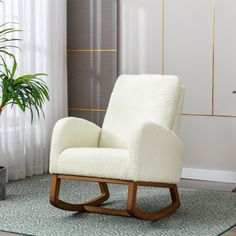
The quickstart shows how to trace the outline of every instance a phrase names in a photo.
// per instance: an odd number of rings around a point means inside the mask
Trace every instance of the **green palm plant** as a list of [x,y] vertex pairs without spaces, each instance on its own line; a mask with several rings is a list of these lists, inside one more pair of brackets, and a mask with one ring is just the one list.
[[[41,78],[47,76],[45,73],[27,74],[16,77],[16,73],[17,67],[17,63],[15,55],[11,51],[13,47],[19,49],[18,47],[11,44],[13,41],[17,41],[20,39],[13,38],[11,37],[13,33],[21,31],[13,27],[9,27],[8,25],[13,23],[6,23],[1,25],[0,26],[0,85],[1,89],[0,96],[0,115],[7,106],[12,106],[17,105],[24,113],[28,109],[31,113],[31,120],[33,120],[34,112],[35,110],[38,116],[40,116],[40,112],[42,112],[44,116],[43,108],[43,104],[49,99],[49,90],[46,84]],[[6,63],[10,61],[10,63]]]

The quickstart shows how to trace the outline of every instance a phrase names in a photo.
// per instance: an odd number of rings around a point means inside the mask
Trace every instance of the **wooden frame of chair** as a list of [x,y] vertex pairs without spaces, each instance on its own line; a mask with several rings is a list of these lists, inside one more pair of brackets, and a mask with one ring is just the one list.
[[[175,212],[180,205],[180,201],[178,191],[176,184],[161,183],[151,182],[143,182],[137,181],[137,182],[125,180],[121,180],[101,178],[67,175],[57,174],[53,174],[52,177],[51,186],[50,203],[56,207],[64,210],[81,212],[82,211],[97,213],[116,215],[125,216],[132,216],[143,220],[147,220],[152,221],[159,220],[166,217]],[[61,179],[74,180],[86,181],[93,182],[98,182],[100,187],[101,195],[89,201],[82,204],[73,204],[67,203],[59,199],[60,183]],[[137,208],[136,207],[137,190],[138,186],[145,186],[154,187],[169,188],[172,201],[172,203],[166,207],[156,212],[145,212]],[[120,210],[108,208],[98,207],[109,198],[109,192],[108,188],[107,183],[118,184],[123,184],[128,185],[128,193],[127,210]]]

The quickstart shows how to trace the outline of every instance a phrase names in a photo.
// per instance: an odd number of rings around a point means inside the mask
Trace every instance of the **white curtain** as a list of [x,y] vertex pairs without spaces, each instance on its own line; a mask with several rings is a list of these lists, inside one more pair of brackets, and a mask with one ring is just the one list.
[[16,107],[5,109],[0,117],[0,165],[8,167],[8,180],[14,180],[37,174],[42,174],[48,171],[50,139],[53,126],[58,119],[67,116],[66,57],[66,0],[4,0],[0,5],[0,24],[6,22],[17,22],[20,24],[13,26],[24,30],[15,36],[21,38],[21,42],[17,43],[22,50],[22,53],[14,49],[18,62],[18,74],[35,73],[43,72],[49,74],[45,79],[50,91],[50,101],[44,106],[45,118],[42,115],[40,119],[35,118],[32,125],[29,111],[25,114]]

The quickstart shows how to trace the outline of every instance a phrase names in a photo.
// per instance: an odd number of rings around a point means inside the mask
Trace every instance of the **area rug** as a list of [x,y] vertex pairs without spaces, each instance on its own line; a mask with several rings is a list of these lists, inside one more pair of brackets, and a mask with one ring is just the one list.
[[[49,199],[50,179],[49,175],[44,175],[9,183],[7,187],[8,191],[8,196],[6,200],[0,202],[0,230],[38,236],[69,235],[67,236],[80,235],[93,236],[100,235],[105,236],[120,235],[139,236],[137,235],[160,236],[189,236],[193,235],[202,236],[214,236],[219,235],[228,228],[236,223],[236,194],[222,191],[187,189],[180,188],[181,207],[172,216],[156,222],[151,222],[139,220],[134,218],[95,214],[89,213],[74,213],[61,210],[54,207],[49,204]],[[64,200],[78,203],[88,199],[91,195],[95,196],[98,192],[97,184],[74,181],[62,181],[61,196]],[[170,200],[168,190],[144,187],[139,189],[138,194],[138,206],[143,209],[156,210],[161,207],[168,204]],[[104,206],[118,208],[125,208],[127,190],[127,186],[109,185],[111,194],[111,198]]]

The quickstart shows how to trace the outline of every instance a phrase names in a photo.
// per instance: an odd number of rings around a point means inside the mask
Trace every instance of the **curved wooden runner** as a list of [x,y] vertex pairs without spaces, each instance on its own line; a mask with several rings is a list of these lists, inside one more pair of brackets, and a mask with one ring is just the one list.
[[[152,221],[159,220],[168,216],[175,212],[180,205],[178,190],[176,184],[157,183],[149,182],[138,182],[122,180],[89,177],[79,176],[64,175],[58,174],[53,174],[52,177],[51,186],[50,203],[56,207],[64,210],[81,212],[82,211],[97,213],[117,215],[126,216],[132,216],[143,220],[147,220]],[[83,181],[98,182],[100,188],[101,194],[97,197],[87,202],[80,204],[73,204],[65,202],[59,199],[59,195],[60,185],[61,179],[78,180]],[[166,207],[156,212],[146,212],[136,208],[137,190],[138,186],[149,186],[154,187],[169,188],[172,201],[172,203]],[[127,210],[120,210],[107,208],[98,207],[110,197],[108,188],[107,183],[121,184],[125,184],[129,186],[128,193]]]

